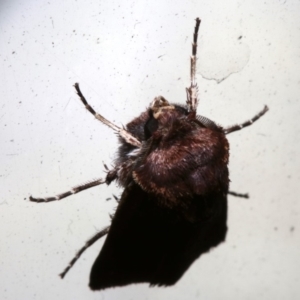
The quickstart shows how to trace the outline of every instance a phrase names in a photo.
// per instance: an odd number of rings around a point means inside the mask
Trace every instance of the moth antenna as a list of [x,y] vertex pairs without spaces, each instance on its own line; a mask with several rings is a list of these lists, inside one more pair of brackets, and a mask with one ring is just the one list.
[[59,276],[63,279],[68,272],[73,266],[80,257],[85,250],[86,250],[92,245],[99,239],[106,235],[108,233],[110,226],[108,226],[104,228],[104,229],[97,233],[85,243],[85,245],[76,253],[75,257],[71,260],[69,264]]
[[45,202],[50,202],[60,200],[69,196],[77,193],[90,188],[107,182],[103,179],[97,179],[84,184],[73,187],[72,189],[64,193],[59,194],[53,197],[39,198],[35,198],[31,196],[29,198],[30,201],[40,203]]
[[247,193],[243,194],[241,193],[237,193],[232,191],[228,191],[228,195],[229,194],[233,196],[244,198],[248,199],[249,198],[249,194]]
[[81,91],[78,83],[75,83],[74,86],[78,95],[88,111],[94,115],[94,117],[115,131],[128,143],[139,148],[141,147],[141,142],[132,135],[126,130],[121,128],[114,124],[109,121],[101,115],[96,112],[88,103]]
[[230,126],[225,129],[224,128],[224,133],[227,134],[243,129],[243,128],[251,125],[260,118],[269,110],[268,106],[265,105],[262,111],[261,111],[257,114],[251,119],[241,124],[237,124],[232,126]]
[[187,96],[187,105],[190,112],[196,112],[197,107],[198,103],[198,89],[196,81],[196,71],[197,51],[197,45],[198,33],[201,21],[199,18],[196,18],[196,23],[193,36],[192,51],[191,61],[190,70],[191,83],[189,88],[186,88]]

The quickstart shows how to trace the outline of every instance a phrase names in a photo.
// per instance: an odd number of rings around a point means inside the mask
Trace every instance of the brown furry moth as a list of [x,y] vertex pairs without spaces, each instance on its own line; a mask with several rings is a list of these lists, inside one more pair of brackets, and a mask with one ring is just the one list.
[[41,198],[30,197],[30,200],[38,203],[58,200],[94,186],[115,181],[124,188],[115,214],[112,218],[111,226],[105,228],[87,241],[84,247],[80,249],[68,266],[60,275],[62,279],[84,251],[96,241],[107,234],[104,244],[91,270],[89,287],[93,290],[98,290],[135,283],[147,282],[151,285],[169,286],[175,284],[198,257],[225,240],[227,229],[227,195],[248,196],[228,191],[229,175],[228,171],[229,147],[226,135],[250,125],[267,112],[267,106],[250,120],[238,125],[223,128],[207,118],[196,114],[197,104],[196,64],[197,42],[200,19],[197,17],[193,37],[190,75],[192,84],[186,89],[187,99],[185,105],[169,103],[163,96],[157,96],[150,104],[149,108],[122,128],[112,123],[99,114],[88,104],[76,82],[75,87],[77,93],[87,110],[103,123],[118,133],[120,144],[114,169],[107,170],[107,174],[105,179],[99,179],[76,187],[55,197]]

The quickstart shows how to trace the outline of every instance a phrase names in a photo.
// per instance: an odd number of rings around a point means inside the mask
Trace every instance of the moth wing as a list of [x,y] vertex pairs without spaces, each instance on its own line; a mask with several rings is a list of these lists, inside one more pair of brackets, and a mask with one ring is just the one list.
[[206,252],[212,247],[217,245],[225,239],[226,231],[227,201],[226,196],[219,195],[214,206],[214,215],[208,219],[203,216],[203,204],[207,200],[200,198],[193,202],[201,204],[195,211],[199,210],[199,221],[195,222],[190,220],[176,210],[160,205],[158,199],[152,194],[146,193],[137,183],[132,183],[124,190],[105,242],[92,268],[90,276],[90,289],[97,290],[136,283],[148,282],[152,285],[173,285],[202,253]]

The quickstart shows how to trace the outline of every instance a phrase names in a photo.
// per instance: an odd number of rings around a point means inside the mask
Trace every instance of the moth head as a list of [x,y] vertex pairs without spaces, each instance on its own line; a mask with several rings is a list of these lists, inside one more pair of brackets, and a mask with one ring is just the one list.
[[154,118],[157,119],[158,119],[163,112],[166,112],[170,110],[174,110],[175,108],[174,106],[169,104],[169,102],[164,98],[165,97],[159,96],[155,98],[154,99],[151,104],[150,107],[151,110]]

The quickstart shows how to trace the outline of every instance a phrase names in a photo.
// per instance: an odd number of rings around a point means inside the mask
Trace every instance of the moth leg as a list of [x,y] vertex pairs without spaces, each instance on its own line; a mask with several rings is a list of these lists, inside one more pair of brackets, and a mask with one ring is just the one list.
[[85,243],[85,245],[76,253],[75,257],[71,260],[69,264],[59,276],[63,279],[64,277],[67,273],[73,266],[80,257],[82,253],[86,250],[92,245],[99,239],[106,235],[108,233],[110,226],[108,226],[104,228],[104,229],[97,233]]
[[263,110],[262,110],[251,119],[241,124],[237,124],[232,126],[230,126],[225,129],[224,128],[224,133],[227,134],[243,129],[243,128],[251,125],[266,113],[269,109],[267,106],[264,106]]
[[60,200],[69,196],[77,193],[90,188],[101,184],[106,183],[106,179],[98,179],[93,181],[74,187],[70,190],[64,193],[62,193],[53,197],[39,198],[35,198],[31,196],[29,198],[30,201],[40,203],[44,202],[48,202]]
[[244,198],[248,198],[247,199],[249,198],[249,194],[247,193],[243,194],[241,193],[237,193],[232,191],[228,191],[228,195],[229,194],[233,196]]
[[187,101],[186,102],[190,112],[196,112],[197,107],[198,103],[198,89],[196,81],[196,71],[197,51],[197,43],[198,33],[201,21],[199,18],[196,18],[196,23],[193,36],[192,50],[191,63],[190,70],[191,84],[189,88],[186,88],[187,97]]
[[102,122],[104,124],[111,128],[115,131],[128,143],[139,148],[141,147],[141,142],[132,135],[127,131],[125,129],[121,128],[114,124],[109,121],[101,115],[96,112],[88,103],[81,91],[78,83],[74,83],[76,84],[74,86],[78,95],[88,111],[93,114],[95,118]]
[[[53,201],[60,200],[69,196],[98,185],[105,183],[108,185],[118,177],[118,173],[121,168],[122,170],[122,168],[124,164],[122,164],[117,166],[113,169],[107,171],[107,175],[106,175],[105,179],[99,179],[88,182],[84,184],[73,187],[72,189],[64,193],[62,193],[53,197],[41,198],[35,198],[31,196],[29,198],[30,201],[39,203],[44,202],[49,202]],[[105,167],[108,169],[107,166]]]

